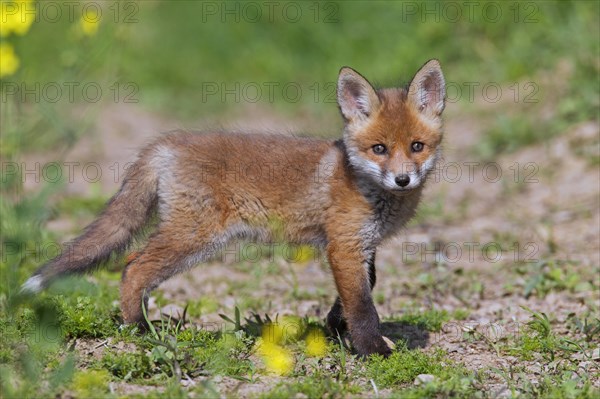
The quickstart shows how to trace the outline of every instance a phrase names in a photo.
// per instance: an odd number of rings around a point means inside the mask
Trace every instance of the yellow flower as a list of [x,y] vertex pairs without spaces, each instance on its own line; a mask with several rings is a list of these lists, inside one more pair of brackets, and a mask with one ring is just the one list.
[[262,339],[270,343],[278,344],[282,344],[290,342],[294,342],[298,340],[304,331],[303,323],[301,318],[294,316],[288,315],[282,317],[279,322],[265,324],[262,329]]
[[18,58],[15,53],[13,48],[11,44],[5,43],[0,43],[0,78],[6,76],[14,74],[18,68],[20,63]]
[[87,36],[92,36],[96,34],[100,24],[101,16],[98,9],[94,7],[87,7],[83,13],[81,18],[79,22],[79,27],[82,33]]
[[271,342],[260,340],[258,343],[258,350],[268,371],[280,375],[284,375],[288,374],[293,370],[294,364],[293,356],[289,350],[281,346]]
[[306,339],[306,353],[310,356],[317,357],[321,357],[325,355],[327,351],[327,345],[325,337],[321,330],[317,329],[312,329],[309,333]]
[[283,331],[283,338],[284,342],[293,342],[298,340],[304,331],[304,325],[302,319],[299,317],[291,315],[286,315],[281,318],[280,325]]
[[19,35],[24,35],[29,29],[36,17],[36,10],[33,0],[22,0],[20,1],[0,1],[0,36],[4,37],[12,33]]
[[278,323],[270,323],[263,326],[262,333],[262,338],[264,342],[271,344],[277,344],[282,343],[285,337],[284,336],[285,331],[282,325]]

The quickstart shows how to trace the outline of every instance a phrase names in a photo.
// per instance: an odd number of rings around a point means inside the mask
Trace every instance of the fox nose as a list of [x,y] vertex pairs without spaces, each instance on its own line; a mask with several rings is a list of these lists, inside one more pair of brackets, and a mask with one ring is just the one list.
[[396,176],[395,181],[398,186],[402,187],[406,187],[410,182],[410,178],[408,174],[401,174],[403,175]]

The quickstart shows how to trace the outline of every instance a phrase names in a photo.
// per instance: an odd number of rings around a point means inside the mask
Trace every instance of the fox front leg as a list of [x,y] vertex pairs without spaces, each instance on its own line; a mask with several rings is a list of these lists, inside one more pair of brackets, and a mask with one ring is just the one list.
[[334,244],[329,247],[329,259],[338,291],[339,297],[328,317],[328,325],[335,324],[340,328],[347,327],[354,347],[359,354],[365,356],[372,354],[381,354],[386,356],[390,354],[391,350],[385,342],[380,331],[379,318],[371,296],[371,287],[375,284],[374,271],[374,253],[366,259],[362,256],[355,254],[351,251],[344,251],[342,246],[338,246]]
[[[335,300],[334,304],[328,314],[326,320],[327,326],[330,332],[335,336],[340,335],[340,336],[347,332],[347,323],[343,315],[342,303],[339,295]],[[376,281],[375,258],[375,252],[374,250],[367,260],[369,281],[371,292],[375,285]]]

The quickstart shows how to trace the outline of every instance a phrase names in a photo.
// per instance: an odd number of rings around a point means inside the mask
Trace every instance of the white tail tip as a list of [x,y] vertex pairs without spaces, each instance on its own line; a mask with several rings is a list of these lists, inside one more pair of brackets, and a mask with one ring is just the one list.
[[22,285],[21,290],[20,292],[26,294],[34,294],[40,292],[42,289],[43,278],[39,275],[37,275],[30,278]]

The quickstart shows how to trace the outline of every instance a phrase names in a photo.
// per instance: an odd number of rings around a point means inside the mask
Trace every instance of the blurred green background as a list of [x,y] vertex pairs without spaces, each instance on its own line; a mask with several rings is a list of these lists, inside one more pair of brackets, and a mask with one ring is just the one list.
[[[6,332],[0,358],[4,364],[16,360],[11,343],[24,339],[26,327],[36,325],[45,311],[42,306],[26,313],[11,301],[18,287],[38,265],[40,245],[63,240],[45,226],[55,212],[98,211],[109,194],[104,192],[95,198],[51,200],[66,182],[46,183],[32,191],[25,190],[21,175],[10,173],[9,166],[40,154],[51,154],[56,160],[92,130],[100,109],[117,104],[116,112],[126,112],[130,105],[190,127],[205,121],[252,118],[256,115],[277,116],[319,128],[313,133],[337,138],[341,124],[333,92],[339,68],[348,64],[380,86],[404,85],[427,59],[439,58],[449,85],[447,114],[482,122],[482,140],[474,145],[477,158],[491,158],[558,134],[581,121],[599,120],[599,2],[593,1],[491,2],[479,1],[466,8],[461,2],[363,1],[339,2],[270,2],[128,1],[65,2],[3,2],[0,24],[7,24],[17,3],[35,11],[24,32],[3,32],[0,72],[0,157],[2,164],[0,219],[2,247],[0,293],[1,326]],[[489,83],[502,88],[501,102],[487,101],[480,88]],[[95,86],[103,90],[96,103],[94,92]],[[92,82],[91,93],[81,89]],[[69,87],[74,87],[73,98],[69,98]],[[468,87],[475,85],[473,98]]]
[[[542,72],[554,72],[560,62],[568,62],[573,69],[567,76],[556,75],[556,79],[569,79],[566,96],[581,99],[578,105],[565,106],[560,117],[573,118],[593,117],[597,108],[598,38],[598,3],[582,1],[506,2],[480,2],[467,8],[456,2],[353,1],[349,2],[277,2],[271,5],[257,2],[140,1],[105,2],[98,30],[94,35],[81,38],[73,34],[73,23],[65,14],[55,22],[50,22],[53,10],[41,2],[38,6],[42,15],[26,35],[14,41],[22,65],[17,74],[4,80],[34,83],[80,81],[135,83],[135,98],[144,106],[172,116],[195,120],[217,112],[235,112],[234,95],[209,94],[213,83],[233,90],[236,84],[257,83],[263,90],[260,104],[291,114],[325,112],[329,118],[336,113],[335,107],[323,105],[323,99],[332,93],[327,83],[335,82],[340,66],[350,65],[383,86],[406,83],[418,67],[432,57],[440,60],[449,81],[465,90],[461,99],[466,99],[466,82],[495,82],[501,84],[538,80]],[[292,88],[287,97],[276,87],[274,100],[267,100],[268,83],[298,83],[303,90],[297,101],[287,101],[296,97]],[[563,102],[568,98],[552,98],[552,92],[540,92],[539,99]],[[122,100],[133,91],[123,87]],[[84,8],[83,3],[74,14],[77,18]],[[256,98],[250,86],[247,98]]]

